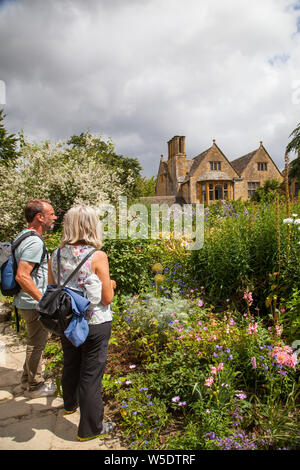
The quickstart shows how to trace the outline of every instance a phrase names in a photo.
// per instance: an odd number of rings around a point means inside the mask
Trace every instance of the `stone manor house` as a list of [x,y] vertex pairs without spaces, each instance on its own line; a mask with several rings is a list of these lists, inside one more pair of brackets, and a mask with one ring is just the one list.
[[185,150],[185,136],[174,136],[168,143],[168,157],[167,161],[161,156],[156,185],[156,198],[172,202],[187,203],[201,203],[210,204],[217,200],[229,199],[234,200],[240,199],[247,200],[255,191],[258,187],[263,185],[266,180],[275,179],[283,182],[283,176],[261,142],[259,148],[230,162],[213,139],[213,146],[191,159],[187,158]]

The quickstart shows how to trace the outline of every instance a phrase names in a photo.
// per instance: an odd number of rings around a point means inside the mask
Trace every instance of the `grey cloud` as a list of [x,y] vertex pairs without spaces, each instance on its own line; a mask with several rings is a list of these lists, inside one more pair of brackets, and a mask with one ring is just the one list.
[[119,153],[139,158],[145,175],[150,176],[156,173],[161,153],[166,153],[166,143],[174,134],[186,135],[188,157],[193,157],[209,146],[214,138],[230,160],[257,148],[261,138],[279,167],[283,167],[283,157],[289,134],[299,120],[299,106],[292,102],[292,81],[300,79],[299,36],[297,32],[297,11],[290,8],[290,0],[267,0],[262,1],[230,0],[223,2],[215,0],[189,0],[188,4],[182,0],[113,0],[53,0],[49,1],[28,0],[0,3],[0,43],[5,44],[0,53],[0,78],[6,82],[7,102],[5,109],[10,130],[16,132],[22,127],[26,135],[38,138],[63,139],[88,129],[112,138]]

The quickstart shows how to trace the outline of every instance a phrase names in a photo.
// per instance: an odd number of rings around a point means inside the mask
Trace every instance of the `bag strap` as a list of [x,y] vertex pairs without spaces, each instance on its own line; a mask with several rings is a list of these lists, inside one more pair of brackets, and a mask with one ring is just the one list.
[[97,251],[96,248],[92,249],[82,260],[79,264],[69,276],[62,286],[60,286],[60,248],[58,248],[57,252],[57,256],[58,276],[57,283],[58,287],[60,287],[65,288],[68,283],[69,283],[71,279],[82,266],[86,261],[89,257]]
[[35,263],[35,265],[31,273],[31,274],[36,270],[37,270],[47,254],[47,255],[49,259],[48,249],[47,251],[46,245],[44,241],[40,235],[36,232],[36,231],[33,230],[26,232],[22,235],[15,241],[12,243],[11,248],[12,257],[14,262],[15,268],[17,268],[17,265],[15,257],[15,251],[22,242],[22,241],[31,236],[36,236],[40,238],[42,240],[43,244],[43,251],[40,263]]

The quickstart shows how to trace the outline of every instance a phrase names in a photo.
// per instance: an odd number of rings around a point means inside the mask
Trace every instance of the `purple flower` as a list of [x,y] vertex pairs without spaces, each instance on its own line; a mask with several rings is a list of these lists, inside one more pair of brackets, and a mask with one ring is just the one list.
[[172,398],[172,402],[177,402],[181,399],[179,398],[181,397],[177,396]]

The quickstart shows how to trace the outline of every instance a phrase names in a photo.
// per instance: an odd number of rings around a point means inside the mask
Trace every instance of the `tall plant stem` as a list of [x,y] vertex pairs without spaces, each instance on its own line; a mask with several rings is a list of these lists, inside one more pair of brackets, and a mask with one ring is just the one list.
[[[285,188],[286,208],[286,217],[289,218],[290,216],[290,205],[289,184],[289,156],[287,152],[285,155]],[[287,229],[287,259],[289,259],[290,251],[290,224],[287,224],[286,231]]]
[[280,272],[281,262],[281,255],[280,251],[281,247],[280,233],[279,214],[279,196],[277,192],[276,197],[276,230],[277,246],[277,250],[278,268],[278,276]]

